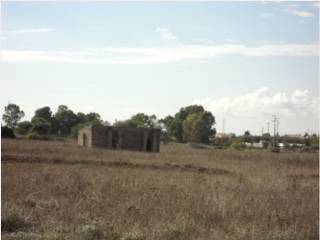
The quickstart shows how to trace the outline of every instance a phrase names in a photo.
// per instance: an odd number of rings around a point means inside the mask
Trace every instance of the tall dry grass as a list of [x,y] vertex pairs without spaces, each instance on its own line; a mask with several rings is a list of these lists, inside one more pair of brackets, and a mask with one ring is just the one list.
[[71,141],[62,142],[11,140],[4,140],[2,144],[2,217],[2,238],[7,239],[89,239],[157,239],[161,240],[192,239],[318,239],[318,203],[319,195],[318,176],[318,155],[311,153],[286,153],[276,154],[265,151],[240,151],[197,149],[177,144],[162,146],[159,154],[79,148]]

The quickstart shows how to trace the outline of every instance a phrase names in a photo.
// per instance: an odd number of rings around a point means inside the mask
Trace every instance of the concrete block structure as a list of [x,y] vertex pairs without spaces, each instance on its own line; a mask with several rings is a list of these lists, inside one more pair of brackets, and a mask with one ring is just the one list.
[[79,130],[78,135],[78,145],[85,147],[98,147],[110,149],[122,149],[139,151],[150,152],[159,152],[160,148],[160,129],[146,128],[122,128],[106,126],[89,126]]

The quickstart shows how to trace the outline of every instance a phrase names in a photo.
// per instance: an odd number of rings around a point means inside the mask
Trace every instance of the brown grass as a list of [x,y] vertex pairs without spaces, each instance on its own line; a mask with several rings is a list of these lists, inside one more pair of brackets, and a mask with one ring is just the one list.
[[318,154],[310,153],[283,153],[277,154],[266,151],[243,151],[194,149],[185,145],[176,144],[161,146],[160,154],[80,148],[72,141],[52,142],[48,141],[2,140],[2,222],[11,228],[2,229],[2,238],[7,239],[111,239],[115,240],[144,239],[174,240],[181,239],[270,239],[278,240],[301,239],[318,239],[318,203],[319,195],[318,176]]

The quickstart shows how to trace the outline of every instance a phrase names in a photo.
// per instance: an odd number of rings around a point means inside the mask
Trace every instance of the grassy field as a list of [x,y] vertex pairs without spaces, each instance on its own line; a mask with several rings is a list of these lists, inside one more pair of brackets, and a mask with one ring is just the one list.
[[318,210],[319,190],[318,153],[273,153],[261,150],[249,150],[245,151],[227,150],[196,149],[186,145],[175,144],[163,145],[159,154],[80,148],[72,141],[2,140],[2,239],[36,239],[125,240],[154,240],[211,239],[224,240],[243,239],[302,240],[319,238],[318,227],[319,214]]

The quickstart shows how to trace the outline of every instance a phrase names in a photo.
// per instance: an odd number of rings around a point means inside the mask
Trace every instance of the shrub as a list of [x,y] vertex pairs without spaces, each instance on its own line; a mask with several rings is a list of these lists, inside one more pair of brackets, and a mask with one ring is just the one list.
[[36,133],[40,135],[46,135],[50,132],[51,124],[46,120],[42,118],[38,117],[32,119],[32,126],[30,130],[31,132]]
[[1,138],[15,138],[15,133],[14,135],[13,129],[10,128],[5,126],[6,127],[1,127]]
[[50,137],[39,134],[35,132],[32,132],[26,136],[28,138],[26,139],[37,140],[48,140],[49,138]]
[[246,148],[246,145],[243,143],[237,142],[235,142],[231,144],[231,148],[238,150],[242,150]]
[[32,126],[32,123],[28,121],[24,121],[20,123],[19,123],[16,130],[17,130],[17,133],[22,135],[26,135],[28,133]]
[[273,147],[271,150],[271,152],[276,153],[280,153],[280,148],[278,147]]

